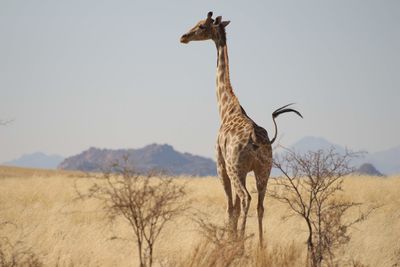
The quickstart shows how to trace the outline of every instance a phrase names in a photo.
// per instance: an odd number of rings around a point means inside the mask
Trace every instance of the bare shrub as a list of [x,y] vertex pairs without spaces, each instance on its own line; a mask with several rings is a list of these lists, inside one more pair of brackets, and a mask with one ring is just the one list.
[[394,262],[393,267],[397,267],[400,266],[400,244],[399,247],[395,249],[394,253],[393,254],[393,260]]
[[247,248],[244,252],[239,246],[233,246],[233,243],[223,243],[219,246],[207,240],[203,240],[192,249],[189,254],[179,261],[170,261],[169,266],[187,267],[188,266],[192,267],[227,266],[235,266],[239,267],[248,266],[254,267],[275,266],[284,267],[303,266],[300,248],[293,245],[286,247],[275,247],[271,250],[269,250],[265,247],[260,247],[252,241],[248,240]]
[[153,174],[140,175],[128,166],[126,157],[122,165],[118,163],[113,165],[109,172],[105,172],[101,177],[96,177],[92,185],[84,192],[77,190],[80,198],[87,199],[97,199],[102,202],[102,206],[108,217],[111,222],[119,218],[123,218],[130,226],[137,245],[140,266],[152,266],[154,253],[154,248],[158,238],[165,225],[183,212],[186,208],[186,204],[182,199],[186,194],[184,185],[180,185],[170,178],[160,177]]
[[251,266],[261,267],[270,266],[277,266],[288,267],[301,266],[305,265],[303,263],[302,252],[301,248],[297,246],[292,243],[286,247],[276,246],[278,247],[273,247],[271,251],[264,249],[257,250],[255,261],[255,264]]
[[[209,220],[209,216],[206,214],[198,211],[192,215],[192,219],[197,226],[197,230],[203,237],[203,241],[198,244],[190,257],[196,265],[193,266],[245,266],[248,260],[245,250],[245,244],[253,235],[243,237],[232,234],[231,226],[225,225],[219,225],[214,223]],[[205,252],[205,257],[200,255]]]
[[[6,228],[18,228],[16,225],[8,221],[0,221],[0,266],[5,267],[23,266],[36,267],[44,266],[36,254],[31,247],[27,246],[27,244],[23,241],[23,237],[19,236],[16,241],[11,240],[7,234],[2,233],[3,231],[6,233],[11,229]],[[14,231],[19,229],[14,229],[13,233]]]
[[287,216],[297,215],[301,217],[307,225],[308,233],[307,246],[308,252],[307,259],[309,265],[313,267],[317,266],[321,266],[323,262],[329,265],[334,265],[335,258],[335,254],[341,247],[349,242],[350,236],[347,229],[352,225],[366,219],[375,207],[369,209],[365,212],[360,212],[358,216],[349,221],[344,219],[347,211],[352,208],[361,206],[361,203],[353,202],[340,197],[338,193],[342,191],[343,177],[355,171],[350,164],[351,159],[359,155],[359,153],[352,153],[347,151],[343,154],[337,153],[333,148],[326,151],[322,150],[300,154],[288,149],[283,156],[274,160],[274,166],[279,169],[283,173],[283,177],[272,179],[272,185],[269,191],[269,195],[275,199],[287,205],[292,213]]
[[176,260],[169,260],[169,266],[177,266],[184,267],[188,266],[195,267],[224,266],[253,266],[257,267],[272,266],[302,266],[301,261],[301,250],[293,244],[287,247],[275,247],[271,250],[268,250],[267,247],[260,247],[254,243],[254,235],[249,235],[242,239],[232,236],[231,230],[228,225],[218,225],[211,222],[207,219],[208,215],[198,212],[192,215],[192,217],[198,227],[196,228],[204,238],[183,258]]

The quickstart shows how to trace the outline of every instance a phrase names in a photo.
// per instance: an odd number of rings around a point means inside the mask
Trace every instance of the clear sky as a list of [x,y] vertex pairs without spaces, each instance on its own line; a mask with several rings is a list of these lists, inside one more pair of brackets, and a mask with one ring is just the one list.
[[185,1],[179,0],[157,1],[40,0],[36,1],[0,0],[0,119],[15,119],[12,124],[0,127],[0,163],[15,158],[25,153],[40,151],[68,156],[78,153],[91,146],[106,148],[137,148],[153,142],[170,144],[179,150],[212,157],[219,123],[215,92],[216,53],[214,44],[210,42],[179,44],[179,37],[211,10],[231,22],[227,29],[232,85],[244,108],[253,119],[273,134],[271,111],[293,101],[304,116],[302,120],[291,114],[281,116],[278,122],[282,144],[288,145],[307,135],[320,136],[339,144],[373,152],[400,145],[400,0],[275,1],[249,1],[219,0]]

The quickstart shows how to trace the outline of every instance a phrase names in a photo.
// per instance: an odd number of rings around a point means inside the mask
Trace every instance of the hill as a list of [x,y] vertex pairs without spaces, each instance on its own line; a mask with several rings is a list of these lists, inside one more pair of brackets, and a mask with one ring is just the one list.
[[62,156],[56,155],[48,155],[44,153],[40,152],[35,153],[22,155],[22,156],[16,159],[3,163],[3,164],[8,166],[25,167],[33,168],[52,169],[56,169],[58,165],[62,162],[64,158]]
[[216,176],[216,163],[211,159],[186,153],[182,153],[175,150],[171,145],[165,144],[152,144],[139,149],[101,149],[93,147],[77,155],[69,157],[59,164],[58,168],[68,170],[95,171],[102,171],[107,169],[114,163],[123,160],[124,156],[128,156],[128,161],[130,165],[140,172],[145,172],[151,170],[159,170],[164,171],[168,174],[173,175],[211,176]]
[[310,151],[325,150],[329,149],[333,147],[334,149],[340,153],[341,153],[345,152],[345,148],[337,144],[335,144],[325,139],[320,137],[306,136],[301,139],[289,147],[299,153],[304,153]]
[[365,162],[371,163],[375,166],[381,171],[386,174],[389,175],[399,174],[400,172],[400,146],[399,146],[392,148],[382,151],[374,153],[368,154],[366,155]]
[[[399,146],[383,151],[372,153],[367,153],[362,157],[354,160],[353,163],[356,167],[358,167],[366,163],[370,163],[377,169],[381,172],[387,175],[394,175],[400,173],[400,146]],[[347,149],[342,146],[333,143],[323,138],[317,137],[308,136],[301,139],[297,142],[293,144],[290,148],[300,153],[303,153],[307,151],[315,151],[321,149],[328,149],[332,147],[336,149],[339,153],[343,153]],[[352,148],[348,148],[351,150],[356,151]]]
[[356,171],[356,173],[360,175],[377,176],[384,176],[381,172],[376,169],[372,164],[368,163],[363,163]]

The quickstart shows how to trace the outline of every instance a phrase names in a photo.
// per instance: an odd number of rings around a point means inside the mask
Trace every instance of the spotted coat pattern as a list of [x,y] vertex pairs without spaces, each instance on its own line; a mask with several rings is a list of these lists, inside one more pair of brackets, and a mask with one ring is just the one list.
[[[227,211],[231,228],[236,235],[238,226],[240,226],[240,237],[244,236],[247,217],[251,200],[251,196],[246,187],[246,177],[248,173],[253,171],[255,175],[258,194],[258,201],[257,206],[259,233],[260,244],[263,244],[263,228],[262,221],[264,210],[263,204],[268,180],[272,165],[272,152],[271,143],[266,130],[255,123],[246,113],[240,104],[238,99],[234,93],[230,82],[229,71],[229,63],[225,29],[229,22],[223,21],[220,16],[213,20],[211,11],[206,20],[201,20],[187,33],[181,37],[181,43],[187,43],[191,41],[213,40],[217,49],[217,61],[216,90],[219,114],[221,122],[216,145],[217,163],[217,171],[227,197]],[[239,225],[239,218],[242,219]]]

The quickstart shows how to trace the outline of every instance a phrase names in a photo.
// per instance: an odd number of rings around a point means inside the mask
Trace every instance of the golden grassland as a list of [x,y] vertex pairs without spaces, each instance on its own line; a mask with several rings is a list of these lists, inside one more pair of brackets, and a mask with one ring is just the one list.
[[[13,241],[22,241],[36,253],[45,266],[137,266],[138,262],[135,244],[129,226],[122,221],[110,225],[101,209],[100,203],[94,200],[84,201],[78,198],[74,186],[81,189],[89,186],[91,182],[84,173],[76,172],[0,167],[0,221],[8,221],[14,223],[0,228],[0,237],[6,236]],[[345,177],[343,196],[353,201],[380,205],[368,218],[350,229],[351,239],[343,254],[349,262],[356,261],[369,266],[400,266],[400,177],[381,178],[377,177],[354,177]],[[283,249],[296,247],[304,257],[306,249],[306,228],[302,221],[296,217],[284,218],[287,213],[286,206],[267,196],[265,203],[266,211],[264,221],[267,246],[271,253],[277,248]],[[168,262],[185,262],[202,239],[195,224],[188,214],[167,225],[155,248],[156,265],[168,266]],[[192,209],[207,213],[212,221],[222,223],[225,219],[225,197],[221,184],[215,177],[201,178],[180,177],[175,180],[179,183],[186,183],[188,190],[187,200],[191,200]],[[257,233],[255,202],[253,200],[249,214],[247,233]],[[248,188],[255,200],[256,194],[253,177],[248,176]],[[358,211],[354,209],[348,216],[355,216]]]

